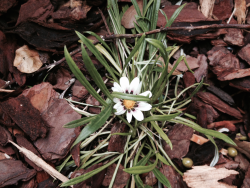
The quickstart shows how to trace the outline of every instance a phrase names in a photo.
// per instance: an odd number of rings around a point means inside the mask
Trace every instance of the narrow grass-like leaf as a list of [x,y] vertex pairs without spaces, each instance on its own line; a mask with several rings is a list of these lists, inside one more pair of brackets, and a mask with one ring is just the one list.
[[184,57],[184,62],[190,72],[194,74],[194,73],[190,68],[188,64],[185,56]]
[[154,164],[146,166],[135,166],[130,168],[124,169],[122,170],[130,174],[141,174],[146,173],[151,171],[156,167],[158,160],[156,160]]
[[112,96],[116,98],[129,100],[138,101],[143,101],[150,102],[151,100],[151,99],[145,96],[138,95],[134,95],[130,94],[117,92],[113,92],[112,95]]
[[157,121],[168,121],[174,118],[180,114],[180,112],[178,113],[167,115],[156,115],[150,116],[144,119],[142,122]]
[[162,139],[166,141],[166,142],[170,147],[171,149],[171,151],[173,147],[171,142],[169,138],[168,137],[158,125],[153,121],[151,121],[151,125],[153,125],[153,126],[157,132],[158,132]]
[[134,178],[137,188],[144,188],[144,186],[143,182],[138,174],[133,176],[135,177]]
[[182,61],[183,57],[184,56],[180,56],[174,65],[172,69],[169,73],[167,77],[168,80],[169,78],[173,73],[181,61]]
[[159,160],[163,163],[167,165],[170,165],[166,159],[159,153],[156,154]]
[[112,52],[110,48],[106,42],[98,35],[95,33],[91,31],[86,31],[83,33],[87,33],[94,36],[95,38],[96,36],[96,38],[99,42],[103,44],[104,47],[105,45],[105,48],[109,50],[111,52]]
[[105,59],[97,49],[92,42],[89,41],[85,36],[80,33],[76,31],[76,33],[80,39],[87,47],[95,56],[106,69],[110,74],[115,81],[118,82],[118,80],[115,75],[111,69],[109,65]]
[[125,136],[132,135],[132,133],[113,133],[110,135],[118,135]]
[[83,128],[80,134],[72,146],[72,147],[89,136],[91,134],[98,130],[106,121],[110,116],[112,111],[113,104],[112,103],[110,104],[96,116],[95,116],[96,118],[94,119],[87,125]]
[[197,124],[191,121],[181,117],[176,117],[176,120],[170,120],[171,122],[175,122],[184,124],[192,128],[197,131],[206,135],[208,135],[224,140],[225,142],[233,145],[236,146],[235,142],[230,138],[224,134],[217,131],[212,130],[208,129],[205,129],[201,127]]
[[136,166],[142,166],[146,165],[146,164],[148,161],[151,155],[152,151],[150,150],[147,155],[140,160],[135,166],[134,164],[134,168]]
[[82,51],[82,55],[83,61],[85,65],[85,66],[92,78],[96,84],[107,97],[112,100],[113,98],[110,93],[105,84],[103,81],[102,77],[101,76],[96,69],[93,63],[87,53],[85,48],[84,47],[82,43],[81,45]]
[[121,157],[119,155],[118,157],[114,159],[108,163],[104,165],[103,166],[96,169],[92,171],[77,177],[69,180],[70,181],[65,182],[60,186],[62,187],[66,187],[72,185],[74,185],[83,181],[91,177],[100,172],[115,162]]
[[107,106],[107,104],[102,98],[95,90],[87,80],[75,63],[69,53],[65,45],[64,50],[65,58],[68,65],[73,73],[83,86],[87,89],[90,94],[104,106]]
[[182,9],[183,9],[186,4],[181,5],[179,8],[176,9],[174,13],[168,21],[166,25],[166,27],[170,27],[174,21],[180,13]]
[[[164,174],[161,173],[160,170],[159,170],[156,168],[154,168],[153,171],[154,174],[157,179],[158,180],[167,187],[170,188],[171,188],[171,185],[169,181]],[[149,164],[151,164],[150,161]]]
[[126,68],[129,62],[133,57],[138,50],[144,40],[146,35],[144,34],[143,34],[136,44],[135,46],[129,55],[128,59],[127,57],[125,63],[125,64],[123,68],[122,74],[120,75],[122,75]]
[[68,123],[63,126],[65,128],[74,128],[90,122],[92,120],[96,118],[96,116],[89,116],[91,117],[86,117],[76,120],[72,121]]

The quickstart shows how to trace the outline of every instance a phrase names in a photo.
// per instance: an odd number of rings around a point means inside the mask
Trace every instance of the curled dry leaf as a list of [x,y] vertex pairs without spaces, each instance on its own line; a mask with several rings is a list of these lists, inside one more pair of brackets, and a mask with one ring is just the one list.
[[14,62],[14,66],[21,72],[26,73],[32,73],[38,70],[43,64],[40,59],[39,57],[39,53],[35,50],[29,49],[30,48],[26,45],[25,45],[20,48],[16,50],[16,54]]
[[236,9],[234,14],[237,18],[238,25],[239,24],[243,24],[245,23],[246,15],[246,0],[237,0],[233,1],[235,2],[235,9]]
[[199,187],[206,188],[218,187],[221,188],[231,188],[235,187],[236,188],[236,186],[233,186],[219,182],[218,181],[231,175],[232,174],[238,174],[238,172],[233,170],[228,170],[224,168],[221,168],[217,169],[213,167],[210,167],[206,165],[204,166],[194,166],[193,169],[189,170],[188,171],[184,173],[183,179],[187,184],[189,187],[194,188],[201,188]]
[[212,17],[213,11],[215,0],[200,0],[200,10],[203,14],[205,17],[210,18]]

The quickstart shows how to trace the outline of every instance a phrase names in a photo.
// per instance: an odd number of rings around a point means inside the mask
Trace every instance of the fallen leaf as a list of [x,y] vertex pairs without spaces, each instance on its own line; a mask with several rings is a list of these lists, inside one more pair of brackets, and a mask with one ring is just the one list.
[[[112,135],[109,142],[108,148],[107,150],[111,152],[115,152],[124,153],[124,149],[127,139],[127,137],[120,135]],[[116,133],[127,133],[129,131],[128,126],[124,123],[115,122],[111,130],[111,134]]]
[[24,165],[21,161],[12,159],[2,159],[4,160],[0,160],[0,170],[1,168],[0,175],[0,187],[4,187],[10,185],[17,185],[18,181],[22,180],[23,181],[27,181],[36,175],[36,171],[34,170],[35,169],[31,170],[24,166]]
[[158,180],[157,179],[152,171],[149,172],[149,174],[148,172],[146,176],[142,178],[143,183],[147,185],[152,186],[156,184]]
[[53,86],[54,89],[58,89],[63,90],[67,89],[70,86],[65,83],[67,82],[72,78],[70,72],[67,70],[63,68],[59,68],[59,69],[56,74],[56,76],[57,84]]
[[188,171],[184,173],[183,179],[187,184],[189,187],[194,188],[201,188],[199,187],[206,188],[218,187],[223,188],[231,188],[235,187],[236,188],[236,186],[225,184],[217,181],[232,175],[230,174],[238,174],[238,172],[233,170],[228,170],[224,168],[222,168],[216,169],[215,167],[211,167],[204,165],[206,166],[193,166],[193,169],[189,170]]
[[239,154],[235,157],[234,158],[235,162],[238,162],[239,164],[239,168],[245,172],[247,171],[249,166],[249,161],[246,159],[247,158],[240,153],[237,153]]
[[21,95],[16,98],[11,98],[8,100],[1,103],[0,104],[1,108],[5,110],[15,123],[29,136],[31,140],[35,140],[39,137],[45,137],[48,130],[49,125],[47,123],[41,116],[39,111],[33,107],[29,100],[29,99],[22,95]]
[[220,122],[215,122],[208,125],[207,128],[211,129],[216,128],[216,129],[225,128],[229,129],[229,131],[234,131],[232,132],[236,131],[236,126],[230,121],[218,121]]
[[199,1],[200,5],[200,10],[206,18],[211,18],[213,13],[213,11],[215,0],[201,0]]
[[[137,23],[135,17],[137,14],[135,9],[133,5],[132,6],[131,5],[124,14],[122,18],[121,23],[126,29],[130,29],[134,28],[134,22]],[[143,12],[143,1],[139,1],[137,2],[139,7],[139,8],[142,14]]]
[[249,188],[250,186],[250,166],[249,166],[247,171],[245,175],[245,178],[241,187],[242,188]]
[[246,15],[246,0],[237,0],[233,1],[235,2],[235,9],[236,9],[234,14],[237,18],[238,25],[239,24],[243,24],[245,23]]
[[80,101],[81,100],[88,95],[89,92],[88,91],[79,81],[80,80],[76,80],[73,86],[72,87],[72,96],[73,94],[72,100],[76,101]]
[[25,45],[20,48],[16,50],[16,54],[14,62],[14,66],[21,72],[26,73],[32,73],[38,70],[43,64],[40,59],[39,57],[39,53],[35,50],[29,49],[30,48],[26,45]]
[[180,159],[185,156],[188,152],[189,150],[190,140],[193,134],[193,129],[187,126],[180,124],[176,124],[169,130],[168,135],[168,136],[173,145],[173,149],[171,150],[170,146],[164,141],[163,143],[163,147],[166,152],[171,159],[177,158],[175,159]]
[[[131,175],[123,171],[124,167],[120,164],[118,168],[117,174],[113,185],[113,188],[122,188],[126,185],[128,180],[129,180],[130,176]],[[103,186],[109,186],[110,183],[114,173],[115,169],[117,166],[117,164],[114,164],[110,165],[107,169],[107,171],[104,179],[102,183]]]
[[235,148],[236,149],[241,153],[245,154],[248,158],[249,160],[250,158],[250,142],[244,141],[240,141],[235,139],[234,142],[235,142],[237,146],[234,146]]

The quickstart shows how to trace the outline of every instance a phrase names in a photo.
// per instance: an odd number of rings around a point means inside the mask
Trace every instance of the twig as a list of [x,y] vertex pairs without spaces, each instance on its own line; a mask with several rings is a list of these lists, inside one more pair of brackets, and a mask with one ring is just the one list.
[[[177,27],[170,27],[157,29],[147,32],[145,32],[146,35],[155,34],[161,32],[173,31],[184,30],[190,31],[194,30],[205,29],[212,29],[231,28],[246,29],[250,29],[250,25],[234,24],[211,24],[213,25],[195,26]],[[105,36],[102,38],[105,40],[109,40],[119,38],[134,38],[142,36],[145,33],[142,33],[138,34],[116,34]],[[46,67],[44,67],[33,73],[31,74],[35,74],[41,72],[50,68],[58,65],[65,61],[65,58],[63,58],[58,61]],[[71,57],[72,56],[81,51],[81,49],[79,46],[78,48],[71,52],[70,53]],[[2,89],[6,88],[10,85],[16,82],[14,78],[13,80],[5,84],[2,88]],[[97,40],[96,39],[93,43],[94,45],[100,42]]]
[[[40,167],[54,178],[56,178],[64,182],[68,181],[69,179],[55,169],[44,161],[44,160],[39,157],[29,150],[23,147],[21,147],[13,142],[9,140],[9,142],[13,144],[16,148],[17,147],[20,152],[21,152],[29,159],[38,166]],[[72,185],[71,187],[73,187]]]
[[3,92],[10,93],[16,90],[10,90],[4,89],[0,89],[0,92]]

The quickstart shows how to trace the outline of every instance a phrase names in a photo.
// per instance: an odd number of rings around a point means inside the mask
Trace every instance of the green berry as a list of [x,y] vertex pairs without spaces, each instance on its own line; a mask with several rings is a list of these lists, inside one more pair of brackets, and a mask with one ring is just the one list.
[[193,162],[192,159],[188,158],[183,158],[182,162],[185,167],[187,168],[191,168],[193,166]]
[[236,149],[232,147],[229,147],[228,150],[228,155],[231,157],[236,157],[238,153]]

